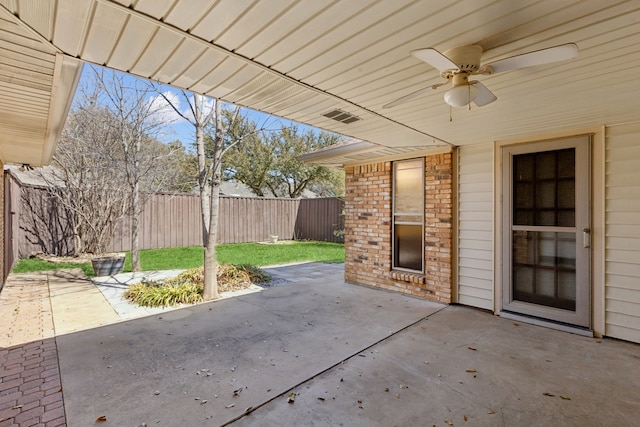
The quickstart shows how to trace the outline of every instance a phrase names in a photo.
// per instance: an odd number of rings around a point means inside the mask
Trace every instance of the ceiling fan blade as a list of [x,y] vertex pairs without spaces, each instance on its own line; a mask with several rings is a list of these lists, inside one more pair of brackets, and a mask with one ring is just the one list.
[[573,43],[569,43],[514,56],[486,64],[492,68],[494,74],[521,68],[532,66],[546,64],[570,59],[578,55],[578,46]]
[[412,51],[411,54],[415,57],[429,64],[440,71],[449,70],[457,70],[459,67],[448,58],[444,55],[435,49],[431,48],[425,48]]
[[408,101],[421,95],[440,86],[441,85],[435,85],[433,86],[429,86],[418,90],[389,103],[382,106],[383,109],[390,108]]
[[469,83],[472,84],[478,89],[478,93],[473,102],[476,106],[481,107],[494,102],[497,98],[488,88],[478,81],[473,81]]

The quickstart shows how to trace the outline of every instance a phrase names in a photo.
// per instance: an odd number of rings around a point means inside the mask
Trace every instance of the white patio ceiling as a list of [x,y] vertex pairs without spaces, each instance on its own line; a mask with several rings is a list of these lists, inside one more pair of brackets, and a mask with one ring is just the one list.
[[[640,84],[634,77],[640,65],[640,1],[564,0],[525,1],[509,0],[438,1],[432,0],[253,0],[0,0],[0,5],[31,29],[40,43],[73,58],[95,63],[364,140],[390,147],[431,147],[435,145],[465,145],[558,130],[638,120]],[[433,47],[441,51],[464,44],[480,44],[485,50],[483,62],[572,41],[580,47],[579,57],[569,61],[478,78],[498,96],[498,101],[482,108],[453,109],[453,121],[449,121],[449,107],[443,102],[440,90],[388,110],[381,106],[403,95],[441,81],[437,71],[409,54],[414,48]],[[335,108],[353,114],[362,120],[347,124],[322,116]],[[5,86],[0,86],[3,107],[12,108],[13,100],[7,99]],[[7,126],[3,115],[0,132]],[[2,151],[7,141],[1,139]]]

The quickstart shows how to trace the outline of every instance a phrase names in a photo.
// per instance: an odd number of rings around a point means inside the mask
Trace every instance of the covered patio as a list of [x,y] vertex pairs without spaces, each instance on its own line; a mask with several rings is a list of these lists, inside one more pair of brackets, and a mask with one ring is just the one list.
[[[391,194],[364,180],[358,203],[348,202],[347,235],[347,269],[347,280],[390,288],[442,302],[456,302],[510,316],[510,312],[580,327],[592,334],[640,342],[640,237],[638,230],[640,179],[638,173],[640,123],[637,112],[638,83],[631,76],[640,64],[640,5],[635,1],[468,1],[449,3],[433,1],[280,1],[184,1],[76,0],[52,1],[7,0],[0,2],[0,110],[0,157],[2,162],[39,166],[49,162],[84,61],[93,63],[346,135],[362,142],[312,157],[306,161],[346,168],[348,179],[357,180],[379,172],[383,186],[390,185],[393,163],[419,158],[435,171],[444,170],[435,192],[425,186],[426,195],[444,203],[442,212],[423,212],[438,219],[422,222],[423,240],[423,260],[399,271],[393,262],[396,227],[391,219]],[[555,270],[511,260],[516,246],[509,234],[517,232],[522,246],[542,241],[539,229],[512,223],[510,163],[517,150],[559,150],[559,140],[581,138],[580,173],[573,178],[579,183],[580,204],[556,208],[578,219],[568,222],[557,242],[576,254],[555,255],[555,262],[566,262]],[[450,108],[441,96],[453,89],[472,88],[482,94],[465,108]],[[543,282],[511,283],[512,272],[503,265],[519,268],[523,277],[535,270]],[[372,241],[352,230],[371,228],[363,217],[379,226]],[[534,303],[549,300],[552,306],[569,307],[575,314],[554,312]],[[555,285],[542,276],[556,275]],[[5,258],[5,277],[12,260]],[[441,233],[436,242],[428,233]]]
[[[640,4],[635,0],[512,1],[500,0],[441,2],[430,0],[269,1],[201,0],[0,0],[0,162],[41,166],[49,163],[84,62],[97,64],[349,136],[354,140],[305,157],[305,161],[344,168],[347,174],[345,278],[363,288],[335,278],[335,287],[323,283],[316,295],[275,289],[209,311],[205,305],[182,312],[184,318],[150,318],[57,337],[69,424],[85,425],[110,408],[121,408],[109,419],[152,425],[158,420],[139,419],[138,409],[154,408],[170,425],[193,415],[204,423],[260,423],[260,419],[321,424],[464,424],[466,416],[481,425],[637,424],[638,412],[638,345],[640,341],[640,125],[636,72],[640,64]],[[560,45],[576,45],[578,55],[502,72],[471,74],[503,59]],[[201,368],[201,360],[228,367],[214,376],[218,399],[183,393]],[[410,212],[395,212],[398,178],[405,170],[417,171],[418,208]],[[442,96],[457,85],[467,89],[486,87],[497,99],[489,104],[487,92],[462,108],[449,107]],[[257,372],[231,370],[257,355],[273,360],[278,366],[252,365]],[[98,397],[100,383],[131,389]],[[397,238],[406,230],[414,248],[406,255]],[[533,323],[586,335],[578,336],[527,324]],[[459,52],[481,52],[466,64]],[[430,48],[428,61],[410,53]],[[290,392],[296,392],[295,404],[285,402]],[[5,256],[3,278],[12,264]],[[90,391],[79,378],[91,377]],[[223,400],[240,387],[242,395]],[[176,405],[183,398],[196,407]],[[264,318],[282,327],[271,330]],[[107,365],[106,356],[123,363]],[[98,352],[108,342],[111,353]],[[82,412],[90,402],[95,413]],[[126,366],[114,375],[113,366]]]
[[[486,312],[459,306],[448,306],[390,292],[344,283],[341,265],[305,264],[269,269],[275,277],[294,279],[290,284],[256,293],[126,321],[96,317],[106,303],[90,282],[64,274],[49,278],[51,295],[41,296],[43,303],[50,300],[54,328],[42,344],[44,360],[50,362],[55,355],[60,377],[49,378],[52,368],[41,369],[43,394],[61,388],[62,393],[41,397],[42,405],[31,408],[34,394],[24,387],[25,398],[12,406],[25,405],[29,411],[18,411],[14,423],[28,425],[39,409],[41,419],[54,425],[63,411],[68,426],[94,425],[98,418],[105,417],[105,425],[242,425],[391,426],[422,425],[537,426],[634,425],[640,415],[640,385],[632,374],[640,369],[637,345],[609,339],[597,340],[499,318]],[[91,309],[96,315],[73,319],[69,310],[78,305]],[[2,359],[24,345],[32,355],[38,341],[0,351]],[[37,372],[27,355],[28,371]],[[322,277],[307,276],[313,271],[324,272]],[[0,309],[9,307],[0,301]]]

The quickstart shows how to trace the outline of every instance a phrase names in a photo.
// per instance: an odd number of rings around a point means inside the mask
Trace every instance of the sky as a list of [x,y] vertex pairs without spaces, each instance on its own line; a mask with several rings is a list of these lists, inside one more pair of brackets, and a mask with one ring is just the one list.
[[[158,103],[161,113],[163,122],[169,123],[165,132],[157,136],[162,142],[167,143],[179,140],[183,145],[189,149],[195,140],[195,136],[193,126],[174,111],[159,94],[154,97],[150,97],[148,101]],[[309,129],[319,132],[321,130],[316,128],[246,108],[241,107],[241,114],[246,115],[252,120],[257,123],[259,128],[263,128],[269,130],[277,130],[283,126],[299,126],[300,130],[305,132]],[[160,85],[161,90],[164,94],[180,111],[184,115],[188,117],[191,116],[189,107],[180,90],[166,85]],[[85,64],[79,85],[79,87],[91,81],[92,69],[93,65]],[[144,82],[144,79],[110,70],[105,69],[105,73],[116,73],[123,76],[125,83],[133,85],[137,81]],[[204,108],[213,108],[213,100],[209,99]],[[225,105],[232,106],[232,104],[222,103]]]

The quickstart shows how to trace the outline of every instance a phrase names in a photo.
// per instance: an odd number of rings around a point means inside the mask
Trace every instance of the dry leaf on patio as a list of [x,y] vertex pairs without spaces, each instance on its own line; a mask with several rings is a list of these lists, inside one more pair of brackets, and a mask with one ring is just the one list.
[[496,412],[492,410],[487,413],[491,415],[492,415],[496,413]]
[[448,420],[444,420],[445,424],[450,425],[448,426],[452,426],[454,425],[453,422],[452,422]]
[[467,369],[466,372],[469,373],[475,373],[478,372],[474,369]]
[[293,404],[295,401],[296,393],[293,392],[289,394],[288,397],[287,403]]
[[232,404],[224,406],[226,407],[224,408],[231,408],[235,406],[235,403]]
[[560,395],[560,398],[564,400],[571,400],[571,398]]
[[556,395],[546,392],[544,392],[543,395],[546,396],[550,397],[554,397]]
[[96,423],[106,422],[107,420],[106,416],[102,415],[104,416],[100,416],[96,419]]
[[468,347],[468,349],[473,351],[477,351],[477,349],[473,347]]
[[465,415],[464,414],[463,418],[465,422],[468,421],[468,417]]

